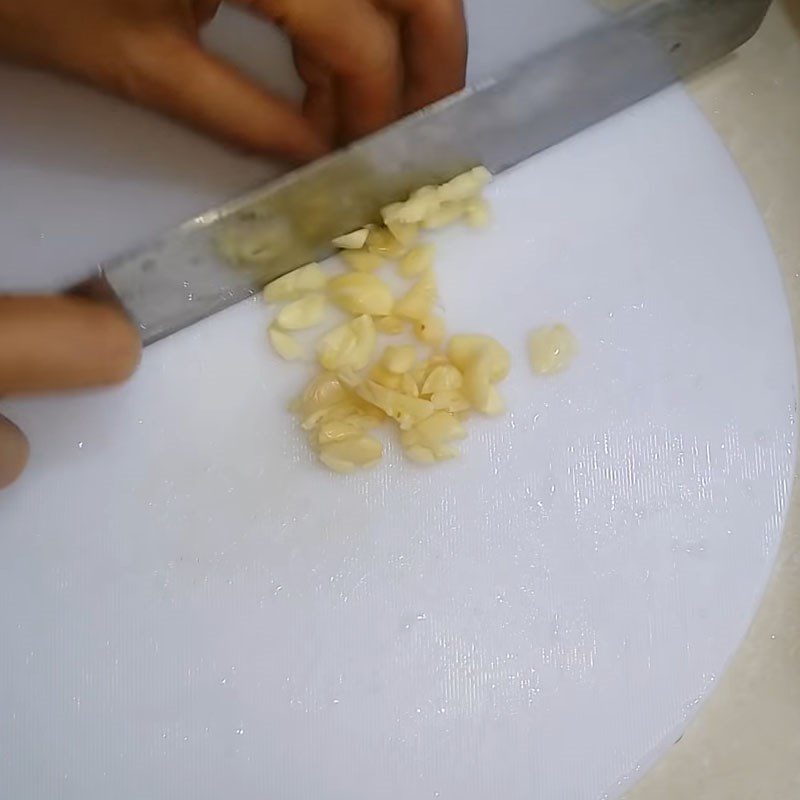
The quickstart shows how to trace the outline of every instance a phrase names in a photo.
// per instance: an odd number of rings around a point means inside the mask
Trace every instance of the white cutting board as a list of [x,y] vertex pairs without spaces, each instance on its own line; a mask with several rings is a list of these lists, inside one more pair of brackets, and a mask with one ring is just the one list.
[[[487,234],[456,230],[439,237],[441,294],[452,329],[492,332],[510,347],[516,364],[506,387],[510,415],[472,424],[462,460],[429,471],[409,464],[393,447],[382,467],[368,474],[341,479],[318,469],[284,405],[306,379],[302,369],[278,363],[264,345],[267,311],[256,301],[244,303],[150,348],[134,381],[119,390],[64,399],[3,402],[0,409],[24,426],[34,443],[31,470],[0,501],[0,799],[287,798],[292,800],[550,798],[588,800],[615,795],[677,737],[742,639],[766,583],[779,542],[794,461],[796,384],[790,322],[774,255],[746,188],[717,138],[680,90],[671,90],[533,159],[491,188],[497,223]],[[265,169],[147,115],[50,79],[0,71],[0,96],[25,96],[0,129],[0,240],[13,268],[29,265],[28,283],[53,281],[57,262],[74,271],[256,181]],[[555,319],[569,322],[583,349],[572,370],[555,380],[535,379],[526,366],[524,343],[529,328]],[[228,17],[215,34],[224,39],[241,21]],[[23,274],[5,272],[4,285],[22,285]]]

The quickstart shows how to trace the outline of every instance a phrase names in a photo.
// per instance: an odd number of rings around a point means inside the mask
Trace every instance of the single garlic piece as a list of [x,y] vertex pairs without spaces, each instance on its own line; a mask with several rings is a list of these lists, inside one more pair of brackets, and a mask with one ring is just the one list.
[[272,282],[265,287],[263,294],[265,300],[270,303],[291,301],[311,292],[317,292],[323,289],[327,282],[327,276],[316,262],[310,264],[288,273]]
[[349,268],[357,272],[373,272],[379,268],[383,262],[383,258],[377,254],[369,252],[366,250],[352,250],[343,252],[341,256]]
[[435,367],[428,375],[420,391],[421,395],[425,397],[429,397],[435,393],[448,392],[458,390],[462,388],[464,381],[462,374],[455,366],[447,364]]
[[365,246],[369,234],[369,230],[365,228],[360,229],[333,239],[333,245],[344,250],[358,250]]
[[543,375],[555,374],[568,368],[578,351],[577,341],[571,331],[563,323],[550,327],[542,328],[531,334],[529,341],[529,353],[531,365],[534,372]]
[[359,397],[383,411],[386,415],[396,421],[403,431],[409,429],[434,413],[433,405],[428,401],[413,397],[396,390],[382,386],[374,381],[367,380],[358,387],[356,391]]
[[420,188],[412,193],[405,205],[405,221],[412,222],[421,223],[424,218],[439,207],[441,203],[439,198],[438,187],[429,185]]
[[414,248],[402,258],[399,264],[399,271],[402,276],[406,278],[413,278],[417,277],[428,270],[432,269],[434,262],[435,248],[430,244],[423,244]]
[[510,371],[511,362],[509,353],[504,347],[491,337],[483,335],[456,335],[450,339],[447,349],[447,355],[450,361],[463,372],[474,358],[484,349],[488,351],[491,368],[490,380],[493,384],[505,379]]
[[492,359],[488,346],[468,362],[463,372],[463,395],[474,409],[485,413],[490,406],[491,392]]
[[379,317],[375,319],[376,328],[382,333],[389,335],[397,335],[403,332],[408,324],[407,321],[392,315],[383,317]]
[[448,360],[445,356],[439,355],[435,355],[425,361],[418,362],[410,372],[421,389],[427,378],[436,367],[449,364]]
[[406,456],[412,461],[426,466],[433,465],[437,463],[436,455],[428,448],[421,445],[410,445],[405,448]]
[[485,199],[481,197],[470,199],[465,205],[464,216],[468,225],[474,229],[483,229],[489,226],[491,220],[491,216],[488,204]]
[[386,388],[398,391],[400,390],[402,376],[387,369],[383,364],[379,363],[372,368],[369,374],[369,379]]
[[271,326],[268,333],[271,345],[278,355],[286,361],[291,361],[303,359],[305,355],[304,349],[301,344],[288,333],[273,326]]
[[400,380],[399,391],[411,397],[418,398],[420,394],[418,385],[410,373],[406,373],[400,376]]
[[438,411],[401,435],[401,442],[412,459],[426,464],[457,457],[459,453],[457,449],[451,443],[466,438],[466,433],[459,420],[451,414],[442,411]]
[[434,315],[430,315],[421,320],[417,321],[414,326],[415,334],[420,341],[434,347],[440,345],[444,340],[446,333],[445,321],[440,317]]
[[285,306],[279,313],[276,320],[277,326],[286,331],[302,330],[314,327],[322,322],[325,312],[326,300],[323,294],[310,294]]
[[391,313],[394,305],[394,298],[388,286],[376,276],[368,273],[355,272],[336,277],[330,281],[328,286],[330,299],[342,309],[353,314],[366,314],[374,316],[386,316]]
[[459,389],[450,391],[435,392],[430,396],[430,400],[436,410],[440,410],[455,414],[469,411],[471,407],[470,404]]
[[334,373],[326,372],[315,377],[307,386],[301,395],[291,404],[290,409],[300,417],[304,428],[313,428],[329,409],[347,402],[350,396],[350,392]]
[[317,444],[323,445],[356,437],[361,435],[362,431],[357,427],[344,420],[331,419],[333,420],[326,420],[320,424],[317,433]]
[[393,259],[399,258],[406,252],[406,248],[399,242],[387,228],[383,227],[375,227],[370,232],[367,241],[366,247],[369,252],[380,256],[384,258]]
[[414,346],[409,345],[405,346],[390,346],[386,348],[381,360],[382,365],[390,372],[398,375],[406,373],[413,367],[417,357],[417,352]]
[[377,337],[373,321],[368,315],[363,315],[351,321],[334,329],[324,336],[320,342],[318,353],[319,360],[324,369],[334,371],[346,369],[361,370],[368,364],[376,347]]
[[477,410],[489,416],[500,416],[506,412],[506,405],[502,396],[496,387],[493,385],[490,387],[488,396],[484,407]]
[[419,237],[419,225],[415,224],[407,223],[396,221],[387,221],[386,226],[395,239],[402,245],[404,249],[413,246]]
[[420,321],[429,317],[438,296],[438,291],[434,275],[432,270],[427,270],[406,294],[395,303],[393,313],[395,315],[413,321]]
[[347,438],[343,440],[325,444],[321,447],[319,457],[322,463],[334,471],[344,473],[352,472],[357,468],[368,468],[378,462],[382,458],[383,450],[381,441],[369,436],[363,435],[355,438]]

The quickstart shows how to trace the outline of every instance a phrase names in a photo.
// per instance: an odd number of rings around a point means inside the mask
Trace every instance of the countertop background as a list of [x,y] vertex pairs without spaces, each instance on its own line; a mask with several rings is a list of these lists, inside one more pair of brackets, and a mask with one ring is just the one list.
[[[800,797],[800,490],[796,485],[777,569],[746,641],[698,717],[675,747],[627,796],[627,800],[791,800]],[[749,183],[766,222],[783,270],[799,351],[800,313],[800,0],[776,0],[762,28],[753,39],[733,55],[692,79],[689,89],[731,151]]]

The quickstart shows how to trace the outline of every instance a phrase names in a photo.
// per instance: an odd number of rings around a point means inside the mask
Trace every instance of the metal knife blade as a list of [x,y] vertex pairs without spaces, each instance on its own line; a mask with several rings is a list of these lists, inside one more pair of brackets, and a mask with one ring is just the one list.
[[98,274],[73,291],[111,290],[139,326],[144,344],[149,344],[249,296],[279,276],[306,263],[332,254],[331,238],[377,219],[378,209],[426,183],[441,182],[479,163],[497,174],[639,100],[738,47],[758,29],[771,0],[642,0],[627,11],[611,15],[603,25],[528,59],[504,77],[464,91],[346,149],[278,179],[266,187],[192,219],[138,251],[118,257],[99,267]]

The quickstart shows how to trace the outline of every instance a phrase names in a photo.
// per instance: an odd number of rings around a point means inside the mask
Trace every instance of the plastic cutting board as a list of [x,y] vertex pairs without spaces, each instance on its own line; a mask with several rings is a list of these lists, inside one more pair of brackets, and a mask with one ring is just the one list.
[[[382,467],[366,475],[338,478],[318,469],[285,406],[307,377],[302,369],[278,363],[265,346],[266,311],[258,301],[244,303],[152,347],[133,382],[112,392],[0,404],[29,434],[35,447],[30,471],[0,502],[0,797],[24,800],[286,798],[294,800],[548,798],[588,800],[615,796],[675,739],[742,639],[767,581],[779,542],[794,461],[796,385],[791,327],[776,260],[745,185],[708,125],[680,90],[671,90],[539,156],[497,181],[490,193],[497,221],[487,233],[453,230],[437,238],[442,298],[452,330],[491,332],[510,347],[516,364],[505,389],[510,415],[472,424],[462,460],[431,470],[414,467],[392,447]],[[2,286],[48,285],[258,181],[268,170],[153,117],[53,78],[0,71],[0,95],[26,98],[0,128],[0,231],[6,263]],[[532,376],[525,360],[525,334],[539,324],[564,320],[576,332],[582,352],[570,372],[549,381]],[[216,42],[258,40],[236,15],[227,15],[211,34]]]

